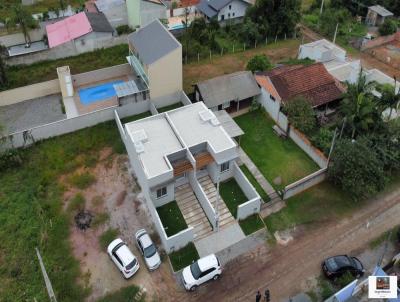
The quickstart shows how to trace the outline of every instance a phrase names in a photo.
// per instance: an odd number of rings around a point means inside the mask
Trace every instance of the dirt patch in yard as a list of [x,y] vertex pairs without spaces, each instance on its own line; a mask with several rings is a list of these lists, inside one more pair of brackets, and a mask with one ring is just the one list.
[[[98,298],[126,286],[134,284],[145,288],[150,299],[160,300],[161,295],[175,295],[183,292],[178,286],[165,256],[162,266],[157,271],[150,273],[146,268],[144,263],[134,242],[134,234],[138,229],[143,228],[154,234],[153,239],[158,242],[143,197],[136,182],[130,174],[127,155],[113,155],[106,150],[102,150],[97,166],[84,169],[96,177],[96,182],[88,188],[81,191],[71,186],[65,181],[67,177],[60,178],[67,187],[64,196],[65,208],[68,208],[68,201],[80,191],[85,198],[85,209],[94,214],[93,221],[101,213],[108,213],[109,219],[104,223],[97,226],[92,226],[85,231],[79,229],[75,224],[73,218],[75,214],[71,212],[71,227],[70,240],[74,256],[80,261],[82,274],[81,282],[92,289],[87,301],[94,301]],[[125,280],[105,251],[99,246],[99,236],[109,228],[118,229],[120,236],[127,244],[139,260],[140,270],[131,280]]]

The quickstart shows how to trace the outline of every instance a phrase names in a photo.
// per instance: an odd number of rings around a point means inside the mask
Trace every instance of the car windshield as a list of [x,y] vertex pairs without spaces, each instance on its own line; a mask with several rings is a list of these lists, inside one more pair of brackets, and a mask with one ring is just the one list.
[[127,270],[132,269],[136,264],[136,259],[135,259],[130,263],[126,266],[126,268]]
[[327,259],[326,263],[329,269],[329,270],[334,271],[335,271],[339,268],[338,267],[337,263],[336,263],[334,258],[331,258]]
[[192,275],[196,280],[199,279],[200,276],[202,272],[201,271],[199,267],[197,262],[193,263],[190,267],[190,268]]
[[157,252],[156,249],[155,245],[153,244],[151,244],[151,245],[145,248],[144,251],[144,256],[147,258],[151,257]]

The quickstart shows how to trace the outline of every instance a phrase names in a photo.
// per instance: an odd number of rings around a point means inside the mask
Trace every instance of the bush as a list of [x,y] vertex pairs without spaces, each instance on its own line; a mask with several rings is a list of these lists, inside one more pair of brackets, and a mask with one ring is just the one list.
[[83,210],[85,206],[85,203],[86,201],[84,197],[81,193],[77,193],[70,201],[67,209],[68,209],[69,212]]
[[349,272],[344,273],[341,277],[336,280],[336,284],[337,284],[339,288],[343,288],[353,281],[356,278]]
[[99,302],[111,302],[130,301],[134,301],[141,302],[145,301],[144,296],[143,296],[138,300],[136,297],[140,291],[139,287],[135,285],[131,285],[131,286],[126,287],[119,290],[113,293],[108,294],[102,298],[96,301]]
[[318,282],[322,299],[325,300],[332,296],[335,292],[335,291],[332,286],[327,280],[323,279],[319,279],[319,282]]
[[109,219],[109,214],[105,212],[103,213],[101,213],[95,214],[92,224],[92,226],[96,228],[97,227],[106,223]]
[[384,36],[389,35],[396,33],[397,29],[397,24],[395,20],[390,19],[386,19],[384,23],[379,26],[379,31],[380,35]]
[[272,65],[269,60],[267,56],[264,54],[260,54],[262,55],[256,55],[251,58],[248,62],[246,68],[248,70],[252,71],[253,73],[257,71],[263,71],[271,69]]
[[135,30],[129,27],[129,25],[121,25],[116,27],[116,32],[117,30],[118,35],[127,34],[134,32]]
[[119,232],[117,229],[113,229],[111,228],[106,231],[100,236],[99,241],[100,247],[104,250],[106,250],[109,244],[115,239],[117,239],[118,234],[119,236]]
[[80,189],[85,189],[92,185],[96,180],[96,178],[91,174],[87,172],[83,172],[85,173],[77,173],[73,174],[70,178],[70,183],[76,187]]
[[331,145],[334,134],[334,131],[331,130],[327,128],[320,128],[318,132],[311,138],[312,143],[319,149],[324,152],[325,155],[328,155],[330,150]]
[[301,96],[293,99],[287,102],[284,106],[284,111],[288,116],[289,122],[296,128],[306,134],[310,134],[315,129],[316,125],[316,119],[314,111],[308,100]]

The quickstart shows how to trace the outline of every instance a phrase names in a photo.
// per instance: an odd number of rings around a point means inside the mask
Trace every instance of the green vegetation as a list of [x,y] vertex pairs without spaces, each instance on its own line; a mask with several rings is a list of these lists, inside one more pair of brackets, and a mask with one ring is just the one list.
[[296,225],[317,223],[329,219],[335,219],[352,212],[360,207],[361,203],[354,203],[351,197],[330,183],[328,182],[324,182],[287,200],[287,206],[278,212],[271,215],[265,218],[265,222],[269,231],[273,234],[276,231],[284,230],[296,226]]
[[140,288],[139,287],[135,285],[131,285],[131,286],[126,287],[119,290],[115,292],[108,294],[102,298],[98,299],[97,302],[118,302],[127,301],[144,302],[145,298],[144,294],[140,299],[137,299],[137,296],[140,290]]
[[84,172],[82,173],[75,173],[71,176],[70,176],[69,180],[72,185],[80,189],[85,189],[92,185],[92,184],[96,182],[96,180],[95,176],[94,176],[88,172]]
[[284,108],[283,108],[288,118],[290,123],[297,129],[306,134],[308,134],[315,130],[316,126],[317,126],[316,122],[317,122],[314,110],[309,101],[305,97],[299,96],[289,102],[285,103]]
[[251,173],[249,169],[244,165],[244,164],[240,166],[240,168],[250,182],[254,187],[264,202],[268,202],[270,199],[266,192],[265,192],[261,186],[255,178]]
[[94,218],[91,224],[91,225],[95,228],[106,223],[109,219],[110,218],[108,213],[106,212],[102,212],[104,213],[99,213],[94,215]]
[[121,25],[116,27],[116,32],[117,30],[118,35],[127,34],[129,34],[135,31],[136,30],[132,29],[129,25]]
[[85,199],[83,195],[79,192],[71,199],[68,205],[68,212],[73,212],[77,211],[82,210],[84,209],[86,200]]
[[262,220],[258,214],[253,214],[255,215],[250,216],[243,220],[241,220],[240,219],[239,224],[246,236],[251,234],[260,229],[264,228],[264,224]]
[[111,228],[107,230],[99,237],[99,241],[100,247],[104,250],[106,250],[109,244],[115,239],[117,239],[119,232],[117,229],[113,229]]
[[289,58],[289,59],[279,62],[279,64],[290,65],[304,65],[306,66],[314,64],[315,62],[314,60],[307,58],[301,59],[293,58]]
[[19,87],[44,81],[56,79],[57,78],[56,69],[58,67],[67,65],[70,66],[72,75],[111,66],[126,63],[126,59],[125,58],[128,52],[128,48],[126,44],[123,44],[104,49],[101,49],[71,57],[60,59],[43,61],[28,65],[24,65],[8,66],[6,70],[8,81],[6,85],[0,87],[0,91]]
[[157,108],[157,111],[160,113],[169,111],[175,109],[179,108],[184,106],[180,101],[176,103],[171,105],[159,108]]
[[157,212],[159,216],[164,227],[164,229],[168,237],[174,235],[187,228],[187,225],[179,208],[175,200],[162,206],[157,208]]
[[237,208],[239,205],[248,201],[247,197],[245,195],[239,186],[234,178],[231,178],[230,180],[223,182],[221,182],[220,187],[220,196],[221,196],[232,215],[235,217],[237,216]]
[[[235,118],[235,120],[245,133],[241,139],[241,146],[247,154],[257,166],[270,183],[277,189],[282,189],[287,185],[297,180],[318,170],[317,166],[301,149],[296,146],[294,142],[289,139],[284,140],[278,137],[273,130],[274,123],[265,112],[261,110],[257,110]],[[281,182],[274,183],[274,180],[280,176]]]
[[272,68],[272,64],[270,62],[268,58],[265,54],[259,54],[261,55],[256,55],[251,58],[248,62],[246,68],[248,70],[253,72],[253,73],[257,71],[266,71]]
[[382,244],[387,240],[389,240],[389,242],[395,243],[397,240],[396,233],[399,228],[399,226],[398,226],[394,228],[386,232],[385,232],[378,237],[369,242],[369,247],[372,249],[379,247]]
[[194,244],[193,243],[189,243],[189,244],[177,251],[173,252],[168,255],[170,259],[173,269],[176,272],[182,269],[191,264],[198,259],[199,259],[199,256]]
[[127,123],[134,121],[151,116],[152,115],[150,111],[146,111],[146,112],[132,116],[120,119],[122,124]]
[[323,301],[327,299],[333,295],[336,291],[331,283],[326,279],[322,277],[321,276],[318,280],[318,285],[320,289],[320,294]]
[[396,33],[398,26],[397,22],[394,20],[390,19],[386,19],[383,24],[382,23],[379,27],[379,31],[380,35],[384,36],[389,35]]

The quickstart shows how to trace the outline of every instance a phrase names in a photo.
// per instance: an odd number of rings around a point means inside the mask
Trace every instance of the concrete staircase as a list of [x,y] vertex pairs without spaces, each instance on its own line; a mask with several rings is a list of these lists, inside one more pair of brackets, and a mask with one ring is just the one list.
[[195,240],[203,238],[213,233],[212,227],[208,220],[208,219],[203,210],[192,189],[189,183],[184,185],[180,186],[175,189],[175,199],[182,213],[187,225],[194,228],[194,236]]
[[[207,175],[198,179],[199,182],[211,203],[215,210],[217,192],[216,188],[211,179],[209,175]],[[218,207],[219,205],[219,224],[220,228],[223,228],[229,225],[230,225],[236,221],[235,219],[230,212],[220,195]]]

